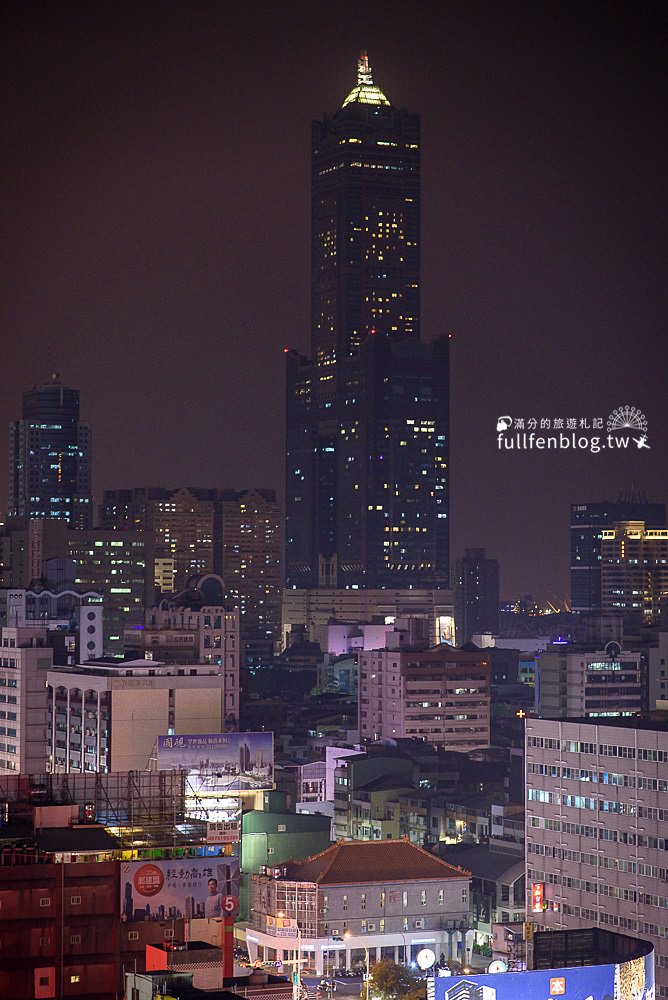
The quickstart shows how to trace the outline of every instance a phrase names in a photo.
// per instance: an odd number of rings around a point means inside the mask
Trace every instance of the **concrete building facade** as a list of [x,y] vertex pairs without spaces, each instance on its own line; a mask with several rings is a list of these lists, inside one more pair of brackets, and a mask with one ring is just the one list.
[[276,646],[280,646],[282,580],[282,533],[280,509],[274,490],[256,489],[234,493],[229,491],[221,496],[219,507],[220,536],[218,542],[219,571],[225,582],[227,599],[240,609],[244,661],[249,668],[270,662]]
[[152,584],[166,598],[188,588],[192,578],[212,573],[220,575],[225,581],[225,601],[240,608],[243,655],[252,667],[258,656],[264,664],[270,661],[280,636],[281,570],[282,539],[280,505],[273,490],[260,488],[246,490],[188,487],[173,489],[152,487],[105,491],[99,521],[106,528],[120,530],[140,530],[156,540],[151,568]]
[[463,650],[443,645],[429,650],[379,650],[361,653],[359,658],[360,734],[361,739],[417,738],[451,750],[465,751],[490,746],[490,730],[491,669],[488,656],[484,652]]
[[127,661],[118,666],[84,666],[48,670],[45,678],[47,687],[47,770],[58,772],[100,772],[145,770],[155,758],[158,735],[219,733],[225,731],[226,675],[215,665],[182,665],[141,660]]
[[661,602],[668,597],[668,528],[651,528],[643,521],[624,521],[602,531],[601,546],[601,599],[604,612],[629,615],[642,624],[652,624],[658,621]]
[[447,590],[407,589],[336,589],[332,588],[300,589],[287,588],[283,593],[282,616],[283,646],[288,645],[288,635],[292,629],[299,630],[305,628],[309,641],[316,642],[327,635],[328,626],[333,623],[386,625],[389,630],[397,618],[424,619],[429,644],[448,642],[454,643],[455,631],[452,592]]
[[0,774],[15,773],[25,774],[42,773],[45,768],[45,743],[47,728],[46,678],[53,665],[53,649],[47,645],[46,629],[6,627],[2,629],[0,654]]
[[601,720],[572,719],[554,720],[531,718],[526,719],[526,855],[527,917],[540,929],[565,929],[597,925],[651,940],[656,950],[657,997],[668,997],[668,835],[668,716],[653,719]]
[[149,609],[146,614],[146,626],[124,630],[124,648],[129,655],[139,659],[154,660],[163,663],[196,664],[212,664],[217,666],[225,679],[225,729],[236,728],[239,718],[240,682],[240,623],[239,609],[216,606],[188,607],[168,605]]
[[535,685],[535,707],[540,716],[557,718],[578,717],[630,716],[638,714],[642,708],[641,674],[642,653],[635,651],[622,650],[617,642],[609,642],[605,649],[596,651],[570,646],[562,641],[552,644],[536,658]]
[[448,951],[450,930],[468,924],[470,874],[452,866],[405,840],[378,842],[339,842],[317,855],[300,862],[291,862],[268,874],[252,876],[252,914],[247,940],[251,958],[281,958],[288,963],[296,942],[281,937],[277,923],[281,915],[297,923],[300,933],[298,945],[303,964],[320,975],[364,963],[366,949],[372,964],[383,957],[406,963],[428,942],[435,952]]
[[34,857],[11,856],[0,866],[0,995],[15,1000],[29,1000],[53,998],[86,997],[90,1000],[113,1000],[119,995],[120,967],[118,906],[119,894],[119,864],[113,861],[64,863],[58,864],[34,852]]
[[602,607],[601,594],[601,543],[603,530],[611,528],[614,523],[631,520],[642,520],[654,528],[664,527],[666,523],[666,504],[649,503],[643,493],[627,496],[620,496],[617,501],[606,501],[571,505],[571,607],[575,612],[600,613]]

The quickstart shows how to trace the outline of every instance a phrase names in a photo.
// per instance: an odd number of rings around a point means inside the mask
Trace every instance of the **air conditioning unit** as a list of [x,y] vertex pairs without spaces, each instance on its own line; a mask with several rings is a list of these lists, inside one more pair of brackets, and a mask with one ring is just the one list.
[[367,930],[370,931],[376,931],[376,923],[374,922],[368,922],[367,925]]
[[419,918],[414,920],[414,925],[416,929],[424,929],[425,925],[425,919],[423,918]]

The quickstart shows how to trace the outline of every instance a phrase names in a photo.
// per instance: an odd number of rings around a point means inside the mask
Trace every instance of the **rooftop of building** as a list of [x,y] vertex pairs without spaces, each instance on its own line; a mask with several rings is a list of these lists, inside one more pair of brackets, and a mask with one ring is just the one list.
[[90,854],[104,852],[121,851],[122,843],[101,825],[95,824],[81,824],[60,828],[44,828],[36,831],[34,837],[35,843],[40,850],[51,853],[57,853],[66,852],[76,854]]
[[519,859],[517,855],[509,851],[495,850],[488,845],[482,844],[458,844],[438,847],[438,856],[449,864],[459,866],[471,871],[473,877],[493,881],[514,882],[524,874],[525,866],[523,854]]
[[304,639],[298,639],[278,655],[277,659],[285,661],[293,657],[302,656],[319,657],[323,654],[319,643]]
[[539,719],[535,717],[527,717],[527,722],[550,722],[565,723],[592,726],[637,730],[668,732],[668,711],[660,710],[633,716],[597,717],[573,717],[557,719]]
[[[167,941],[152,943],[151,947],[170,955],[175,951],[192,953],[195,952],[204,952],[208,953],[212,951],[220,952],[220,946],[207,942],[199,940],[190,940],[188,941],[175,941],[169,942]],[[247,977],[239,977],[240,981],[247,979]]]
[[400,840],[378,841],[339,841],[324,851],[299,862],[291,862],[286,865],[286,877],[293,881],[313,882],[322,885],[341,885],[398,882],[454,878],[469,878],[470,872],[446,862],[404,838]]
[[[463,786],[459,785],[453,792],[445,794],[447,808],[455,811],[486,816],[491,816],[491,807],[498,802],[499,795],[491,791],[487,794],[469,790],[471,786]],[[503,775],[499,775],[498,781],[503,782]]]
[[[160,996],[177,996],[181,1000],[236,1000],[256,996],[265,998],[269,996],[280,996],[291,993],[292,987],[285,976],[273,975],[263,968],[261,981],[257,982],[249,975],[224,978],[224,989],[206,990],[192,986],[193,972],[177,972],[170,968],[160,971],[151,971],[140,974],[140,980],[152,980]],[[137,974],[127,973],[126,984],[132,985]],[[170,950],[165,956],[174,957],[174,951]],[[206,945],[207,950],[211,951],[211,946]]]
[[[402,647],[400,651],[403,656],[415,655],[426,660],[424,666],[429,666],[432,660],[437,662],[444,659],[455,666],[459,661],[471,666],[475,660],[482,665],[489,665],[489,657],[487,651],[476,646],[472,643],[467,643],[459,647],[446,643],[442,643],[427,647],[417,643],[411,647]],[[397,654],[395,650],[388,650],[388,652]]]
[[123,677],[168,676],[180,676],[178,671],[184,671],[183,676],[203,676],[218,675],[218,665],[210,663],[183,663],[141,659],[121,660],[110,658],[102,658],[75,665],[54,665],[53,672],[72,675],[80,674],[90,676]]
[[[92,823],[77,823],[63,827],[44,827],[36,830],[29,821],[19,818],[13,818],[0,829],[0,847],[3,851],[3,855],[18,845],[29,850],[33,850],[42,857],[59,853],[80,854],[95,854],[115,852],[122,850],[122,843],[100,824]],[[5,863],[11,860],[9,852]]]
[[390,775],[382,775],[373,778],[366,782],[362,782],[356,786],[356,791],[361,792],[370,793],[384,791],[395,791],[400,794],[403,792],[413,792],[414,790],[412,786],[406,784],[406,782],[399,777],[394,777]]

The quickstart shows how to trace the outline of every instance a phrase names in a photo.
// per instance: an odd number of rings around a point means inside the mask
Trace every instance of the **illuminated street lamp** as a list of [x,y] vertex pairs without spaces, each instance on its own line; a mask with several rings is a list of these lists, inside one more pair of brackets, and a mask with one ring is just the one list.
[[[295,967],[295,972],[293,976],[293,1000],[300,1000],[301,994],[301,946],[302,936],[300,927],[295,916],[294,924],[296,929],[296,937],[297,945]],[[278,911],[277,916],[280,918],[285,917],[284,911]]]
[[[365,956],[366,973],[365,992],[365,1000],[369,1000],[370,994],[370,964],[368,947],[362,942],[362,946]],[[344,938],[349,940],[352,939],[352,933],[347,929],[344,933]]]

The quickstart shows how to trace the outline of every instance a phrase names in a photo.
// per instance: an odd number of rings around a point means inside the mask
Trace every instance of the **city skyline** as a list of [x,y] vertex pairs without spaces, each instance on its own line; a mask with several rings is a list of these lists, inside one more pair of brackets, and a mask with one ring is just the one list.
[[[615,500],[619,491],[644,490],[651,502],[666,502],[663,337],[666,298],[662,236],[663,68],[656,5],[607,12],[512,7],[506,15],[489,4],[450,7],[415,23],[391,4],[382,25],[372,14],[338,19],[334,37],[327,12],[284,13],[279,26],[262,19],[262,3],[230,16],[213,6],[101,10],[75,4],[45,13],[10,4],[4,15],[13,45],[8,57],[9,88],[15,103],[6,113],[12,158],[6,169],[4,224],[14,253],[3,269],[8,380],[1,406],[5,426],[18,417],[22,392],[58,370],[64,383],[81,391],[81,414],[95,432],[94,492],[144,483],[282,487],[282,352],[285,345],[307,352],[309,339],[309,213],[308,138],[310,122],[341,102],[354,84],[357,52],[368,47],[376,81],[393,103],[422,114],[422,336],[428,342],[451,331],[452,507],[451,562],[475,545],[500,561],[502,597],[531,591],[542,600],[568,594],[570,504]],[[625,404],[636,406],[647,416],[649,450],[514,453],[497,448],[497,417],[604,418]],[[0,497],[6,509],[6,466],[3,462]]]

